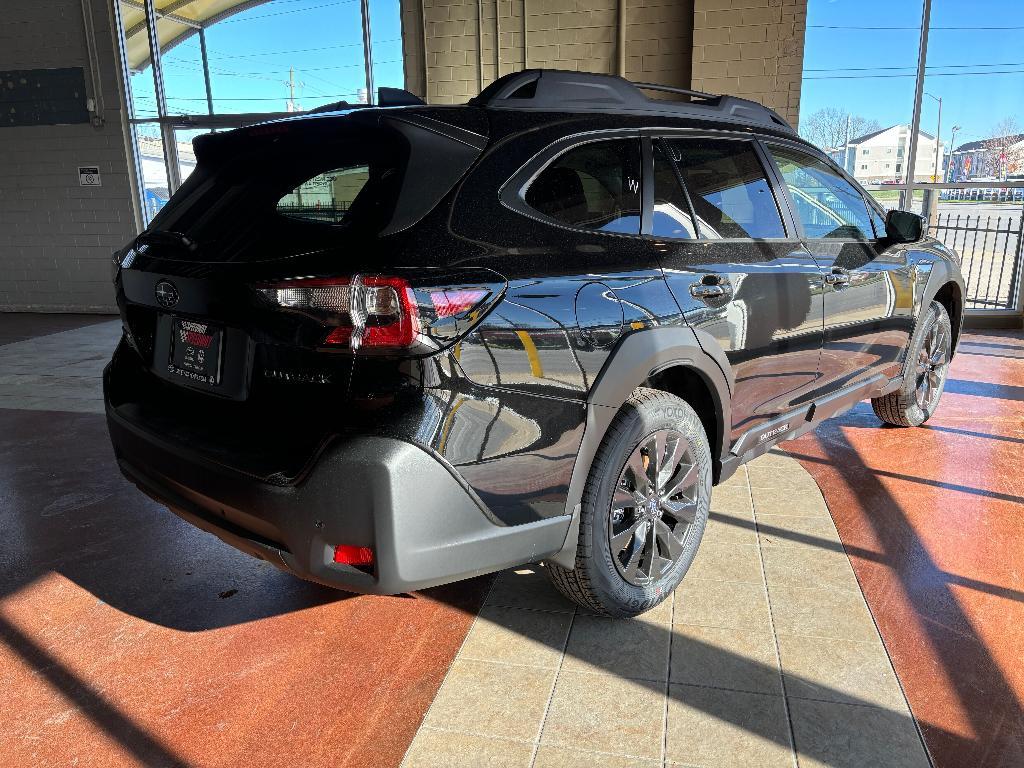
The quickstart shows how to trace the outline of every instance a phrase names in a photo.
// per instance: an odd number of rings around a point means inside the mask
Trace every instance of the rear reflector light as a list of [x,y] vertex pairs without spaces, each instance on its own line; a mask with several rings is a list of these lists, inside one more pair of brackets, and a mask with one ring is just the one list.
[[322,319],[326,325],[334,326],[326,335],[323,344],[330,347],[402,349],[412,346],[420,329],[419,315],[411,287],[404,279],[393,277],[367,276],[357,275],[351,278],[297,279],[258,287],[265,298],[277,306],[311,313]]
[[335,563],[357,566],[368,566],[373,565],[374,561],[373,551],[368,547],[363,547],[348,545],[335,545],[333,559]]

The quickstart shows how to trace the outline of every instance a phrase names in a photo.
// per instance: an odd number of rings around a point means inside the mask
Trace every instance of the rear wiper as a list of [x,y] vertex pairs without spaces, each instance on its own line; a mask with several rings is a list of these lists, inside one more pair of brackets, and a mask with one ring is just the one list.
[[136,240],[136,245],[149,244],[172,243],[183,247],[190,252],[194,252],[198,250],[198,245],[196,242],[180,232],[168,231],[153,231],[141,234]]

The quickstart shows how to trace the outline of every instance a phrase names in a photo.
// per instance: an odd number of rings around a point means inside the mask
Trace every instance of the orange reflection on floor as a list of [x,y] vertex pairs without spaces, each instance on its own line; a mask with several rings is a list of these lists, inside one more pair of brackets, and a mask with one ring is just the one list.
[[785,447],[813,474],[822,490],[937,767],[1018,768],[1024,765],[1024,478],[1024,336],[1019,333],[966,333],[953,365],[939,411],[925,428],[905,429],[882,426],[867,403]]

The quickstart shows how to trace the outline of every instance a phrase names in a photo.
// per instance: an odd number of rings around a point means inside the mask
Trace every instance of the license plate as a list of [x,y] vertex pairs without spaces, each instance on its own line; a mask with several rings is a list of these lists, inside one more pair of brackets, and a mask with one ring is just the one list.
[[197,382],[213,385],[219,384],[221,376],[222,340],[223,329],[202,322],[173,318],[168,371],[172,374]]

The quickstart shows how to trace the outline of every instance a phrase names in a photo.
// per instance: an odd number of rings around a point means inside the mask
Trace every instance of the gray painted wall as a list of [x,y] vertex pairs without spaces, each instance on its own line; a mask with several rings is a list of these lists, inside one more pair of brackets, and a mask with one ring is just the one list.
[[[103,312],[116,310],[109,274],[110,254],[137,234],[122,119],[122,106],[111,16],[105,0],[91,0],[105,109],[103,128],[87,124],[46,126],[0,127],[0,310]],[[3,18],[0,28],[0,70],[84,66],[92,94],[81,1],[2,0]],[[78,166],[98,165],[102,175],[102,187],[79,187]]]

